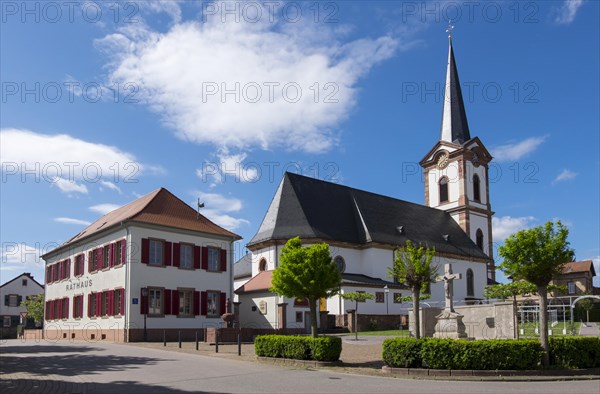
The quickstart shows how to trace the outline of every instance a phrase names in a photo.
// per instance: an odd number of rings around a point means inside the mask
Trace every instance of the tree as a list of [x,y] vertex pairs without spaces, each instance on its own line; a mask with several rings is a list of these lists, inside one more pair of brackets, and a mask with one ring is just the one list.
[[438,270],[438,266],[431,263],[435,254],[435,249],[430,249],[420,245],[417,247],[413,246],[411,242],[407,241],[404,247],[396,250],[394,262],[392,268],[388,268],[388,275],[393,278],[404,284],[411,290],[415,324],[415,337],[420,339],[420,318],[419,314],[420,308],[420,293],[426,290],[428,285],[435,281]]
[[368,299],[372,299],[374,298],[373,294],[368,293],[364,292],[352,292],[350,293],[346,293],[341,295],[341,297],[347,300],[356,302],[355,303],[354,322],[355,340],[358,340],[358,302],[364,302]]
[[299,237],[289,239],[281,252],[280,265],[273,271],[271,291],[289,298],[307,299],[310,308],[311,322],[311,332],[313,337],[317,337],[317,310],[316,303],[322,298],[328,298],[338,293],[341,285],[341,274],[330,256],[329,245],[325,243],[315,244],[304,248]]
[[508,237],[503,245],[498,248],[499,255],[504,259],[500,267],[503,272],[515,280],[523,279],[534,284],[537,288],[540,311],[539,315],[540,333],[540,341],[544,352],[543,361],[545,366],[549,366],[549,355],[547,303],[548,287],[550,281],[562,272],[564,265],[574,259],[574,251],[569,248],[568,235],[568,230],[559,220],[555,223],[549,221],[545,225],[520,231]]
[[43,320],[44,316],[44,294],[43,293],[36,295],[28,298],[22,302],[22,306],[26,307],[27,313],[27,317],[33,319],[36,324],[41,324]]
[[[590,311],[594,308],[594,300],[590,298],[586,298],[579,301],[578,301],[576,305],[577,309],[580,309],[586,311],[586,323],[589,323],[590,317],[589,319],[589,315]],[[590,295],[589,293],[585,293],[582,295]]]

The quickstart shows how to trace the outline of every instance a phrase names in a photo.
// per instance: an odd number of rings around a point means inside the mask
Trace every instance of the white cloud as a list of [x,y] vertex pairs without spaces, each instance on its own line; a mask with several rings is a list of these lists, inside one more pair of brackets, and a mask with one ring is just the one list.
[[121,181],[132,180],[142,173],[160,171],[160,169],[143,165],[136,160],[135,156],[116,147],[82,140],[65,134],[47,135],[27,130],[10,128],[2,128],[0,132],[1,141],[0,150],[3,171],[6,176],[22,173],[26,180],[41,182],[53,183],[62,191],[66,193],[89,193],[86,184],[97,183],[114,190],[119,188],[113,183],[106,179],[114,180],[122,177]]
[[102,203],[104,204],[99,204],[89,207],[90,210],[99,214],[104,215],[118,208],[120,208],[120,205],[108,203]]
[[570,180],[574,179],[577,175],[578,174],[574,172],[567,169],[563,169],[559,174],[553,181],[552,184],[555,184],[559,182]]
[[91,224],[91,222],[83,220],[73,218],[63,217],[58,217],[53,219],[55,220],[53,221],[60,223],[67,224],[71,224],[82,225],[87,226]]
[[23,272],[28,272],[32,273],[38,282],[43,283],[45,274],[44,263],[40,256],[46,252],[59,246],[55,243],[42,246],[37,244],[33,246],[22,242],[2,242],[0,274],[2,284]]
[[507,237],[516,232],[527,228],[531,225],[535,218],[531,216],[519,217],[504,216],[499,218],[494,217],[492,220],[493,234],[493,239],[495,243],[503,242]]
[[259,176],[259,169],[251,164],[245,164],[244,162],[247,157],[247,153],[230,154],[228,149],[223,148],[216,155],[218,161],[203,163],[202,169],[197,169],[196,174],[205,182],[212,178],[213,185],[225,182],[228,177],[233,177],[236,182],[255,182]]
[[497,162],[501,162],[518,160],[536,149],[546,140],[547,136],[543,136],[541,137],[531,137],[519,142],[512,143],[501,145],[491,149],[491,153]]
[[114,183],[109,181],[101,180],[99,181],[100,185],[112,190],[116,191],[120,194],[122,193],[120,188]]
[[557,14],[555,18],[555,23],[565,25],[572,23],[575,19],[578,11],[583,4],[585,0],[565,0],[562,6],[557,10]]
[[[243,17],[238,24],[232,16],[222,23],[221,15],[209,16],[204,24],[195,21],[176,23],[165,33],[153,30],[144,23],[122,28],[97,42],[109,57],[110,84],[132,82],[141,88],[136,97],[162,116],[162,120],[183,140],[199,143],[209,143],[218,147],[245,149],[257,146],[264,149],[275,147],[313,152],[324,152],[337,143],[339,137],[333,129],[349,115],[357,100],[357,81],[368,73],[374,65],[392,56],[400,43],[390,36],[342,42],[345,29],[327,24],[316,24],[306,18],[297,23],[287,23],[275,13],[272,24],[266,7],[258,23],[248,23]],[[237,94],[225,94],[225,89],[234,90]],[[299,86],[302,95],[296,95]]]
[[[206,193],[201,191],[197,191],[193,194],[198,197],[205,207],[200,209],[200,213],[215,223],[229,230],[234,230],[244,225],[248,225],[251,223],[247,220],[242,218],[237,218],[231,215],[242,210],[243,204],[241,200],[236,198],[224,196],[216,193]],[[195,203],[191,205],[195,207]]]

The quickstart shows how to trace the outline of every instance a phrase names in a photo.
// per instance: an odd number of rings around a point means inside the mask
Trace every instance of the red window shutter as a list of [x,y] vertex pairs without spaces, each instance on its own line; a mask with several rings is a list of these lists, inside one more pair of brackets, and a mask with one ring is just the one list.
[[74,276],[77,277],[78,275],[79,265],[80,259],[78,254],[76,257],[75,255],[75,263],[73,268],[74,272]]
[[224,315],[222,314],[226,313],[226,305],[227,297],[226,293],[222,292],[221,293],[219,298],[220,304],[219,316],[220,315]]
[[201,267],[201,247],[199,246],[194,246],[193,257],[193,265],[194,269],[200,269]]
[[54,305],[55,305],[54,301],[49,301],[50,305],[49,316],[48,320],[54,320]]
[[175,315],[179,315],[179,306],[180,308],[179,301],[179,291],[177,290],[173,290],[172,293],[172,314]]
[[67,259],[67,273],[66,277],[68,280],[71,276],[70,271],[71,273],[71,259],[69,259],[71,258]]
[[49,282],[49,271],[47,266],[46,265],[45,279],[45,283],[48,284]]
[[193,314],[196,316],[200,315],[200,292],[198,291],[194,291],[193,298]]
[[125,289],[123,288],[121,289],[120,290],[121,295],[120,300],[120,315],[124,315],[125,313],[124,309],[125,295]]
[[221,249],[220,252],[220,269],[222,272],[226,272],[227,270],[227,250],[223,249]]
[[127,254],[127,250],[126,239],[123,239],[120,244],[121,246],[121,263],[124,264],[126,263]]
[[164,242],[164,265],[167,266],[171,266],[172,264],[172,243],[170,242]]
[[149,239],[144,238],[142,241],[141,259],[141,263],[145,264],[149,264],[149,260],[150,248]]
[[115,259],[116,247],[117,247],[115,243],[111,243],[109,246],[109,267],[114,267],[115,263]]
[[166,315],[170,315],[171,313],[171,290],[165,289],[164,292],[164,314]]
[[62,318],[62,308],[63,304],[62,299],[57,299],[59,300],[55,300],[55,302],[57,305],[55,309],[56,309],[57,313],[55,318],[60,319]]
[[92,302],[91,302],[93,295],[94,294],[90,294],[92,293],[88,294],[88,317],[92,317],[92,312],[91,308]]
[[64,309],[65,316],[64,317],[65,319],[69,319],[69,310],[70,298],[67,297],[66,300],[66,307]]
[[148,297],[144,297],[143,294],[142,294],[140,298],[140,310],[141,314],[147,314],[148,312]]
[[95,294],[96,298],[96,308],[95,315],[98,316],[102,316],[102,292],[99,292]]
[[173,266],[178,267],[180,266],[180,244],[178,243],[173,243]]
[[52,320],[53,318],[53,301],[47,301],[48,306],[46,307],[48,308],[46,316],[46,320]]
[[202,255],[201,268],[205,270],[209,269],[208,268],[208,248],[206,247],[202,247]]
[[202,316],[206,316],[207,314],[207,292],[203,291],[202,293],[201,291],[200,309],[200,312]]
[[92,266],[93,254],[93,250],[88,252],[88,273],[92,272]]

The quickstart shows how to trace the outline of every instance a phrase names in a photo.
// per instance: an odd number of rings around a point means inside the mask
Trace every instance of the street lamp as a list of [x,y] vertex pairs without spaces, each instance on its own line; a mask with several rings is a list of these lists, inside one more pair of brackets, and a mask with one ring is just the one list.
[[386,300],[386,315],[389,315],[389,302],[388,304],[389,291],[390,291],[387,285],[386,286],[385,284],[384,289]]
[[143,308],[144,322],[144,331],[143,336],[144,342],[147,342],[147,321],[146,323],[149,305],[148,304],[148,288],[145,287],[141,289],[141,292],[144,303],[142,304],[146,306]]

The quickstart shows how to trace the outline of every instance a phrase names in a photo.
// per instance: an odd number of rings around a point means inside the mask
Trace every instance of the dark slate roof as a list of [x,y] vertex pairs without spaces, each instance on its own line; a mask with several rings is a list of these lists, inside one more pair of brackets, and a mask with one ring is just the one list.
[[460,83],[451,40],[450,39],[449,48],[449,81],[446,81],[446,89],[450,88],[450,110],[451,114],[447,114],[443,113],[442,117],[449,115],[451,116],[452,138],[451,142],[462,144],[471,139],[464,104]]
[[252,253],[247,253],[234,264],[234,279],[244,278],[252,276]]
[[[356,244],[380,243],[395,247],[403,245],[408,240],[434,247],[438,252],[482,259],[489,259],[463,231],[447,212],[397,199],[287,172],[283,179],[257,233],[248,244],[248,246],[271,240],[286,240],[296,236],[306,239],[318,239]],[[397,230],[400,225],[403,229],[402,234]],[[448,234],[448,242],[443,238]]]
[[375,278],[368,276],[360,274],[346,273],[342,273],[342,283],[353,283],[362,284],[375,285],[386,286],[396,288],[406,288],[405,286],[396,284],[390,281],[385,280],[380,278]]

